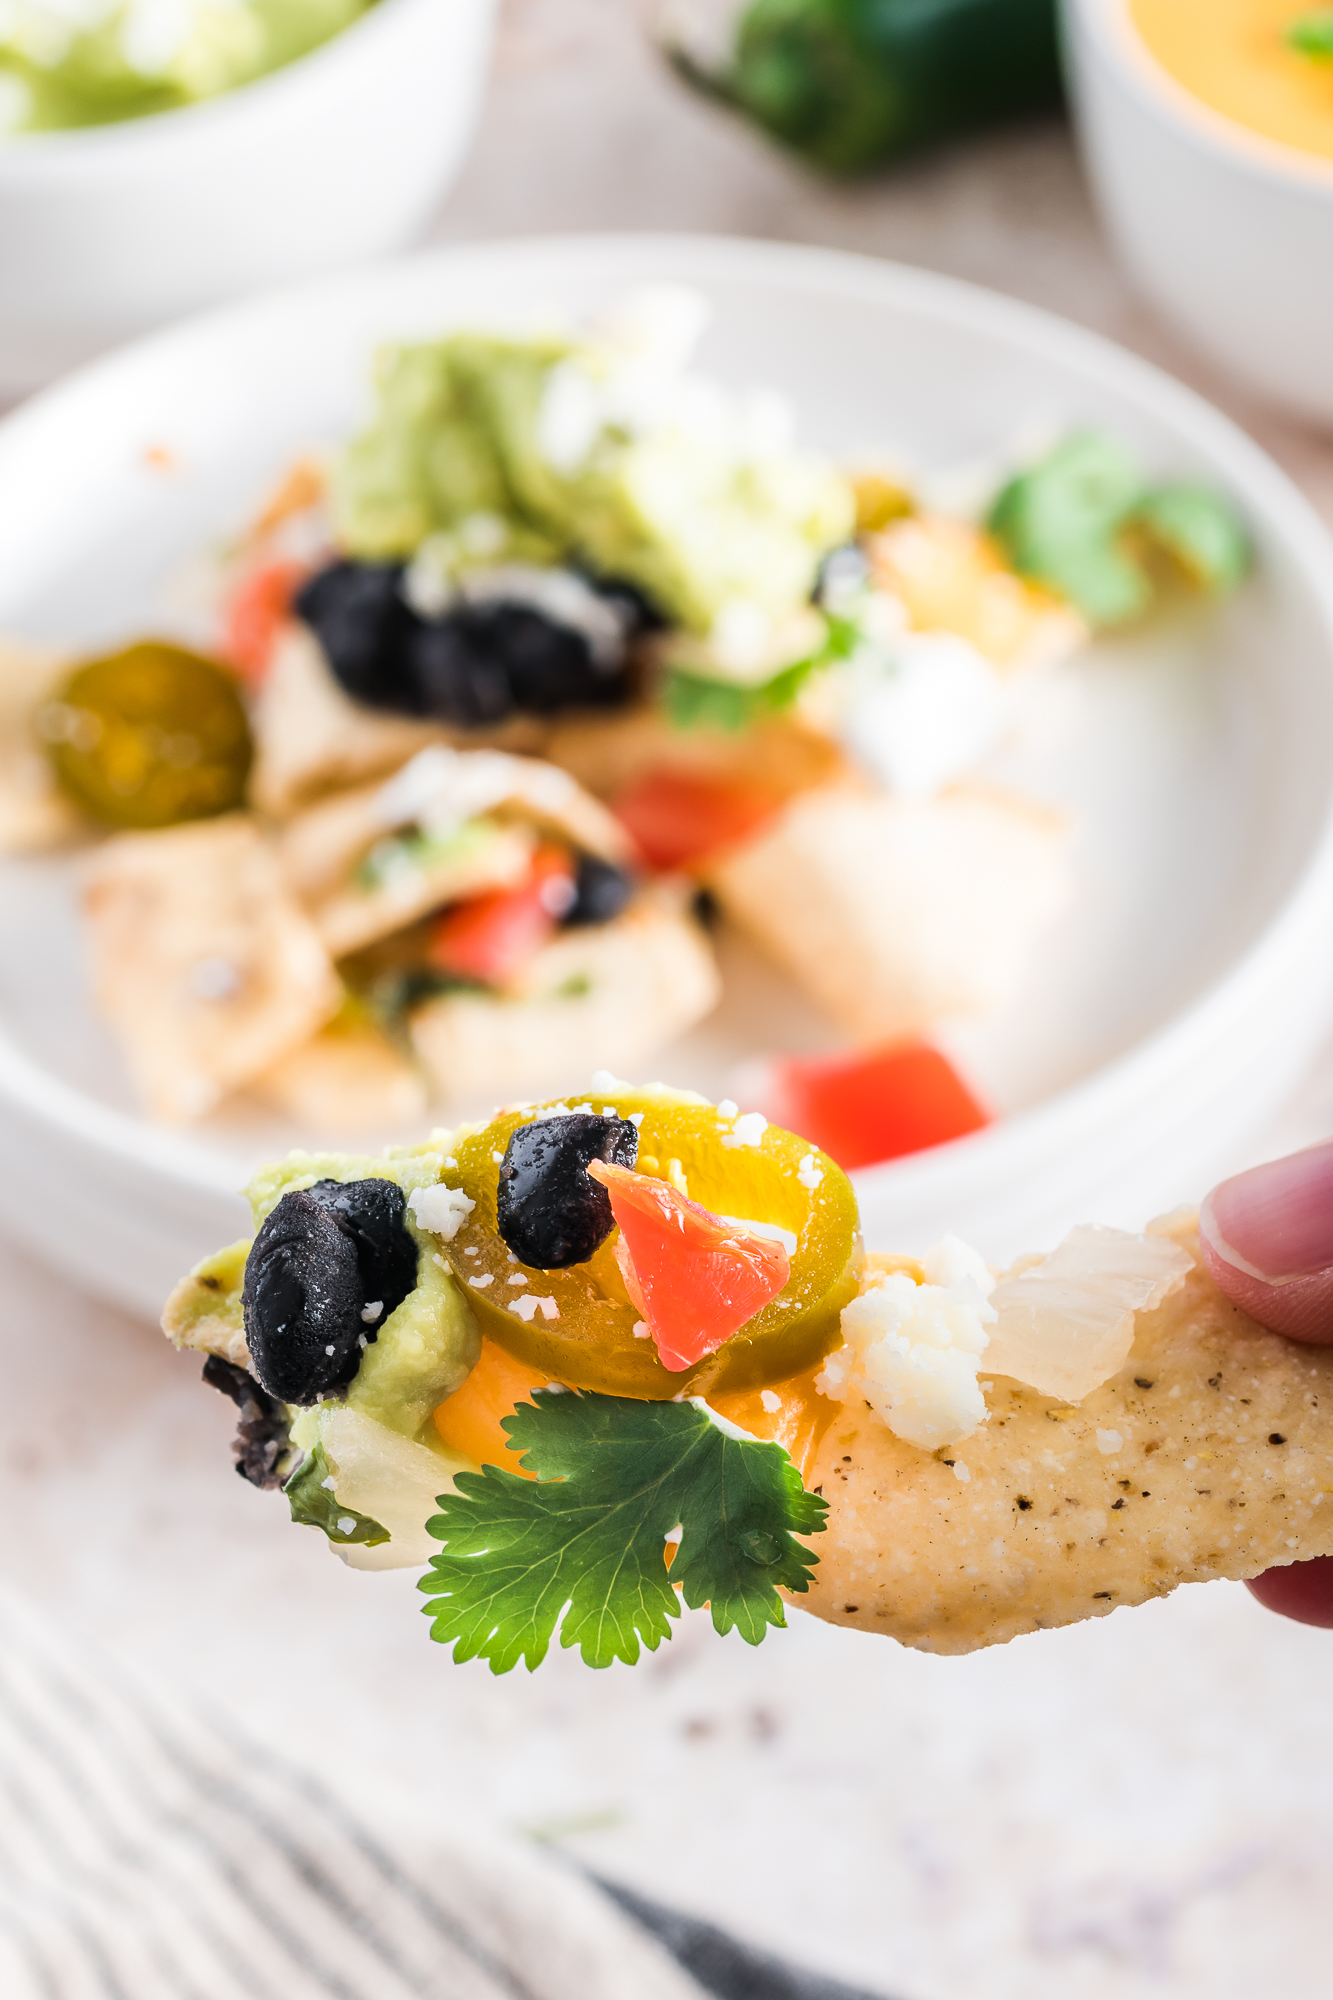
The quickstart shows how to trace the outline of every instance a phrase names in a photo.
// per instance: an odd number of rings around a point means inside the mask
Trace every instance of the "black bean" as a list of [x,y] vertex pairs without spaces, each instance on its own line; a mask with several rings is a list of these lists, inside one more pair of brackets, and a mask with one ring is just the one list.
[[462,727],[483,727],[502,722],[514,709],[515,697],[504,664],[475,632],[471,619],[461,616],[419,626],[408,637],[406,648],[408,671],[413,682],[415,703],[420,712]]
[[404,713],[421,713],[421,702],[408,657],[408,641],[420,623],[401,597],[402,565],[338,561],[310,579],[296,596],[294,609],[318,637],[335,679],[349,696],[368,707]]
[[594,1158],[632,1168],[637,1156],[638,1130],[631,1121],[579,1111],[520,1125],[511,1136],[498,1174],[497,1221],[501,1238],[524,1265],[543,1270],[566,1268],[589,1259],[615,1226],[607,1190],[585,1171]]
[[566,924],[578,926],[603,924],[619,916],[631,900],[634,890],[633,880],[628,873],[611,863],[590,855],[581,855],[576,868],[575,899],[563,919]]
[[292,1452],[287,1407],[269,1395],[249,1373],[219,1356],[210,1354],[204,1364],[202,1380],[233,1400],[239,1411],[239,1423],[233,1446],[237,1474],[261,1489],[281,1488],[290,1468]]
[[361,1328],[372,1341],[388,1317],[417,1285],[418,1249],[405,1224],[406,1198],[400,1185],[390,1180],[374,1177],[350,1183],[323,1180],[313,1184],[310,1191],[353,1242],[357,1258],[365,1308],[378,1304],[382,1309]]
[[312,1404],[348,1385],[361,1359],[360,1335],[368,1330],[360,1315],[366,1302],[355,1241],[318,1197],[307,1191],[290,1191],[283,1196],[259,1230],[247,1260],[243,1290],[245,1329],[254,1375],[269,1394],[290,1405]]

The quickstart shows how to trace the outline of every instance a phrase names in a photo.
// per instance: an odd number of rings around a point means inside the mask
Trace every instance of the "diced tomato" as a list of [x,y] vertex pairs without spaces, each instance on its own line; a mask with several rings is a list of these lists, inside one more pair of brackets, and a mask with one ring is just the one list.
[[564,850],[551,844],[537,849],[528,880],[516,888],[490,891],[454,904],[440,917],[428,950],[428,962],[438,970],[501,987],[513,982],[552,934],[561,915],[572,906],[576,891],[571,861]]
[[626,787],[613,802],[615,812],[635,840],[649,866],[662,870],[684,868],[713,852],[751,837],[782,808],[783,796],[768,787],[664,769],[650,771]]
[[810,1139],[846,1170],[871,1165],[941,1144],[985,1127],[992,1119],[945,1056],[930,1044],[914,1043],[824,1058],[776,1060],[771,1066],[765,1110],[772,1120]]
[[594,1159],[587,1171],[606,1186],[621,1235],[615,1251],[633,1303],[644,1318],[664,1367],[678,1373],[717,1349],[785,1287],[791,1269],[783,1245],[750,1233],[683,1196],[663,1180]]
[[289,614],[292,599],[305,573],[301,564],[286,559],[265,563],[242,574],[225,602],[222,649],[226,658],[249,684],[259,684],[267,673],[280,628]]

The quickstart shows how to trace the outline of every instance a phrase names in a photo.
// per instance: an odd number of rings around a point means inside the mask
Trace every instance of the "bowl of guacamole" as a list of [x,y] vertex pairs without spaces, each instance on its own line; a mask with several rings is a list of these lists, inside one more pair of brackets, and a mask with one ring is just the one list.
[[0,19],[0,135],[9,138],[36,131],[70,130],[114,124],[192,105],[271,74],[317,49],[366,14],[376,0],[189,0],[165,10],[153,0],[106,0],[76,18],[47,0],[14,0]]
[[79,0],[9,0],[0,10],[0,384],[0,396],[33,387],[115,345],[193,310],[404,248],[419,234],[464,159],[484,93],[496,0]]

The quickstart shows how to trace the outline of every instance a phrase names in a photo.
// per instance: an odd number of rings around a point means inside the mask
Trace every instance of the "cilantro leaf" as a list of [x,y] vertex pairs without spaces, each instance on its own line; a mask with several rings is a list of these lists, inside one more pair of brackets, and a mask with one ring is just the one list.
[[357,1512],[337,1499],[331,1484],[332,1474],[321,1443],[316,1445],[282,1487],[289,1501],[294,1522],[319,1528],[336,1544],[374,1546],[389,1542],[391,1534],[378,1521]]
[[[460,1473],[427,1530],[445,1545],[418,1586],[428,1596],[433,1638],[454,1646],[456,1662],[482,1656],[500,1674],[523,1660],[534,1669],[545,1656],[558,1622],[563,1646],[578,1645],[590,1667],[638,1660],[641,1643],[654,1651],[679,1613],[676,1586],[692,1609],[708,1603],[720,1634],[735,1628],[753,1645],[786,1620],[776,1586],[803,1593],[818,1559],[794,1537],[823,1531],[826,1502],[806,1492],[784,1449],[725,1428],[701,1402],[648,1402],[580,1392],[542,1390],[502,1422],[533,1481],[488,1465],[480,1474]],[[669,1573],[665,1561],[665,1537],[678,1527],[684,1532]]]
[[1333,6],[1307,12],[1296,19],[1287,29],[1286,40],[1289,47],[1307,58],[1326,61],[1333,60]]
[[851,621],[826,611],[824,637],[816,651],[782,670],[766,682],[755,686],[740,685],[679,667],[667,667],[660,687],[660,702],[672,726],[683,731],[703,727],[734,735],[790,708],[814,673],[851,655],[860,636]]

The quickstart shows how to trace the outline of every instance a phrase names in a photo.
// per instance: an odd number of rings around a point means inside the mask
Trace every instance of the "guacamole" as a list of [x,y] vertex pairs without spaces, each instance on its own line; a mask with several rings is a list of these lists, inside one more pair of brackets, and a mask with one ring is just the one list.
[[677,304],[640,301],[639,345],[627,337],[506,339],[474,333],[384,351],[379,360],[375,418],[342,456],[333,490],[338,540],[351,557],[376,563],[414,558],[426,546],[444,569],[483,563],[566,563],[636,586],[670,624],[704,639],[741,624],[780,627],[807,606],[822,557],[852,533],[855,503],[849,486],[823,457],[795,448],[780,398],[735,396],[681,373],[678,355],[654,354],[654,313],[667,322]]
[[0,136],[116,123],[183,107],[253,81],[312,51],[360,18],[375,0],[186,0],[166,13],[148,0],[108,0],[102,8],[90,7],[77,24],[46,0],[17,0],[4,11],[0,28]]

